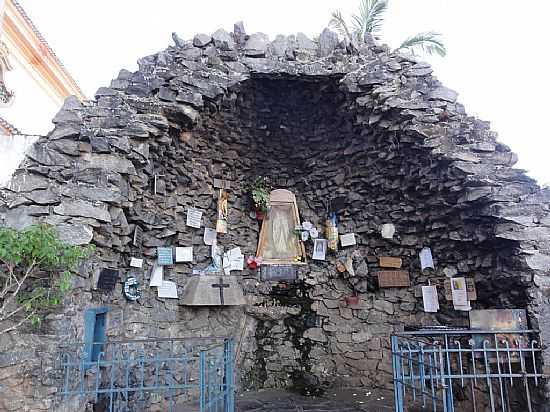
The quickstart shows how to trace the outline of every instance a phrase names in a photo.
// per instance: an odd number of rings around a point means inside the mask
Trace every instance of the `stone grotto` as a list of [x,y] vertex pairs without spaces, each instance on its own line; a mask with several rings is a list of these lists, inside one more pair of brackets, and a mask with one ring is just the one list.
[[[53,120],[54,129],[34,144],[7,187],[0,192],[0,223],[19,229],[42,221],[54,226],[64,241],[76,245],[95,244],[96,250],[91,259],[82,265],[63,307],[48,316],[38,332],[28,327],[0,338],[0,411],[38,411],[51,409],[56,388],[52,364],[60,340],[81,341],[84,334],[84,311],[89,308],[108,307],[107,317],[118,313],[117,327],[107,327],[108,339],[214,336],[235,337],[238,390],[270,388],[331,387],[392,387],[391,333],[416,325],[468,326],[468,312],[456,311],[440,289],[440,311],[426,314],[417,288],[452,274],[474,279],[477,296],[474,309],[527,308],[530,328],[539,329],[543,343],[550,340],[550,192],[541,188],[521,170],[512,168],[518,157],[499,141],[487,122],[468,116],[456,93],[439,83],[430,66],[416,57],[397,53],[375,42],[347,44],[326,28],[315,42],[303,35],[277,36],[272,42],[262,33],[247,35],[241,23],[231,33],[220,29],[212,35],[199,34],[187,42],[174,35],[175,46],[138,60],[139,71],[122,70],[108,87],[100,87],[91,102],[69,98]],[[326,251],[325,260],[312,259],[314,241],[304,241],[306,260],[295,266],[296,282],[275,282],[249,266],[230,273],[244,293],[245,304],[190,306],[181,297],[193,274],[211,265],[211,246],[204,244],[203,230],[217,226],[219,188],[228,191],[226,233],[217,234],[217,244],[227,250],[239,247],[244,257],[255,256],[261,229],[247,187],[259,176],[268,178],[273,189],[283,189],[294,193],[301,222],[310,222],[322,236],[329,211],[337,217],[338,234],[355,234],[354,245]],[[193,246],[193,260],[164,267],[164,279],[175,282],[180,299],[163,299],[148,285],[159,247]],[[407,271],[404,287],[380,287],[376,273],[384,271],[379,257],[400,258],[392,270]],[[123,296],[123,281],[130,271],[141,285],[140,298],[134,301]],[[106,268],[121,272],[111,292],[97,287],[101,272]],[[430,247],[435,270],[422,272],[418,252]],[[202,210],[202,225],[198,229],[187,224],[189,208]],[[542,350],[543,373],[550,374],[550,349]],[[539,400],[550,394],[545,382],[536,389]],[[144,259],[143,268],[130,268],[130,258]]]

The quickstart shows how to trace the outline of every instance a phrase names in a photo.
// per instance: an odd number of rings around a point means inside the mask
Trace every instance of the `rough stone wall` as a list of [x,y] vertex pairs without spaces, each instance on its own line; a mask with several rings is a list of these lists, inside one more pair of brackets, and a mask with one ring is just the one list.
[[[414,286],[427,283],[420,271],[417,252],[424,246],[431,246],[439,276],[444,268],[453,267],[460,275],[475,276],[480,308],[529,307],[532,327],[541,327],[542,339],[550,339],[548,292],[550,288],[550,195],[513,167],[515,155],[497,140],[487,123],[467,116],[455,93],[439,84],[428,65],[376,45],[356,47],[339,43],[330,31],[324,31],[317,45],[303,36],[279,36],[271,43],[261,34],[246,36],[238,26],[233,34],[220,30],[212,36],[199,35],[190,43],[175,37],[176,46],[140,60],[137,73],[122,71],[108,88],[99,88],[95,101],[80,103],[70,97],[54,120],[54,131],[36,143],[2,197],[4,223],[18,228],[41,220],[55,225],[64,239],[74,244],[95,243],[98,255],[84,266],[62,311],[49,316],[43,330],[0,337],[0,347],[8,353],[0,358],[0,390],[11,395],[1,397],[0,410],[45,410],[50,408],[53,389],[52,359],[58,339],[75,340],[82,338],[82,313],[85,308],[105,305],[124,312],[123,326],[109,330],[111,338],[171,337],[229,335],[237,338],[239,381],[242,388],[297,386],[309,382],[331,385],[391,385],[389,334],[407,324],[464,323],[467,318],[443,302],[440,314],[423,314],[421,300],[414,296]],[[161,300],[146,286],[141,301],[129,304],[122,296],[120,283],[111,295],[95,290],[99,269],[108,266],[128,273],[130,256],[145,256],[149,261],[139,280],[146,284],[157,246],[194,245],[195,264],[178,264],[164,278],[175,280],[181,293],[192,268],[207,266],[210,249],[202,244],[202,232],[185,226],[185,210],[191,205],[205,210],[203,221],[214,226],[217,199],[213,178],[231,180],[229,233],[219,237],[223,247],[241,246],[245,255],[254,255],[260,226],[251,217],[245,187],[256,175],[267,175],[297,195],[301,216],[322,228],[327,200],[341,198],[339,232],[356,232],[359,246],[300,269],[300,283],[285,292],[259,281],[255,273],[245,269],[241,279],[250,304],[243,308],[188,308],[175,301]],[[400,256],[411,273],[411,288],[379,290],[375,285],[376,256]],[[335,270],[336,259],[354,252],[356,277],[343,276]],[[144,228],[143,251],[131,246],[135,224]],[[394,222],[397,235],[391,240],[380,237],[380,224]],[[343,300],[355,292],[360,296],[359,304],[349,307]],[[321,317],[321,324],[310,323],[313,313]],[[160,176],[156,195],[153,190],[154,175]],[[544,368],[548,372],[550,353],[546,349]],[[275,301],[280,307],[264,307]]]

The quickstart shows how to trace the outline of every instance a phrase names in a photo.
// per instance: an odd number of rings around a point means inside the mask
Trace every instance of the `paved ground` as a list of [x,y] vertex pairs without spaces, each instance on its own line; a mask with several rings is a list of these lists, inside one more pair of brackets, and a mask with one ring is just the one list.
[[366,412],[378,412],[393,411],[393,395],[391,391],[375,390],[370,391],[364,388],[346,390],[328,391],[321,397],[306,397],[289,392],[281,391],[272,391],[248,392],[237,396],[237,412]]
[[[236,412],[386,412],[393,411],[393,392],[384,390],[368,390],[364,388],[359,389],[333,390],[326,391],[323,396],[316,397],[310,396],[302,396],[296,393],[285,391],[269,390],[236,394]],[[179,412],[197,412],[199,405],[195,402],[190,404],[180,405],[175,409]]]

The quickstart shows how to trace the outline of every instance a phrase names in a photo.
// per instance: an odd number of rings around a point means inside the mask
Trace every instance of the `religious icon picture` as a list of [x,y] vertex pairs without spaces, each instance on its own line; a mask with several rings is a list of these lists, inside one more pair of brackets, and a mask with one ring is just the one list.
[[277,264],[300,264],[305,262],[305,250],[302,242],[299,236],[295,233],[295,228],[300,225],[299,215],[295,195],[290,191],[283,189],[277,189],[270,192],[270,208],[262,224],[259,242],[256,255],[262,258],[262,265]]
[[218,206],[218,215],[216,225],[216,232],[224,234],[227,233],[228,204],[229,195],[227,191],[223,189],[219,189]]
[[315,260],[325,260],[327,248],[328,246],[328,241],[325,239],[315,239],[314,243],[314,247],[312,259]]

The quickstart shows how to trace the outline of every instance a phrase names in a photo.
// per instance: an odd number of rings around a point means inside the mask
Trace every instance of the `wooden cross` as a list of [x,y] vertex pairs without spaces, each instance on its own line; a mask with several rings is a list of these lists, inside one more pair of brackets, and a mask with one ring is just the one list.
[[223,292],[224,288],[228,288],[231,286],[227,283],[223,283],[223,281],[222,277],[220,277],[219,282],[211,285],[214,288],[219,288],[220,294],[220,299],[221,305],[224,305],[224,294]]

